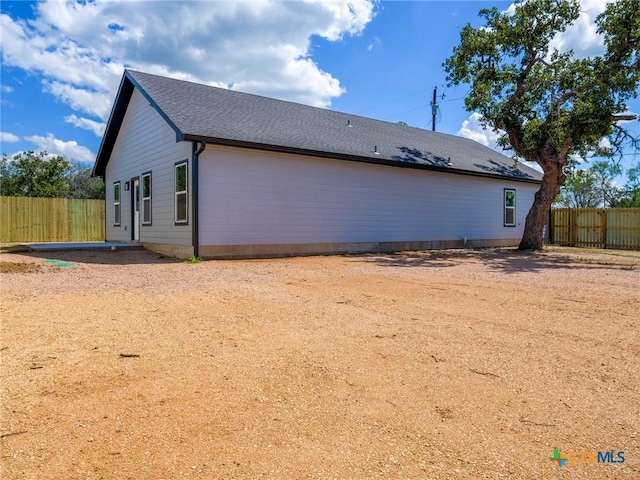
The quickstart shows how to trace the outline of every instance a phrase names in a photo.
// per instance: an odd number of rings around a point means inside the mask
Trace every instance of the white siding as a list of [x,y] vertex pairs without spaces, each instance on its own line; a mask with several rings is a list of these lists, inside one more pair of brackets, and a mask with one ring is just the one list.
[[[140,226],[140,241],[154,243],[178,245],[191,245],[191,146],[189,142],[175,143],[175,133],[156,111],[137,90],[134,90],[107,167],[105,176],[106,190],[106,240],[111,241],[131,241],[133,228],[131,211],[133,187],[130,191],[124,191],[124,183],[147,172],[152,172],[152,226]],[[178,226],[174,225],[174,163],[189,159],[189,224]],[[121,181],[121,226],[117,227],[113,226],[114,215],[112,186],[115,181]]]
[[[210,146],[200,155],[200,245],[215,245],[433,241],[467,239],[511,239],[521,237],[525,218],[538,186],[534,184],[411,169],[230,148]],[[503,227],[503,188],[516,188],[516,227]]]

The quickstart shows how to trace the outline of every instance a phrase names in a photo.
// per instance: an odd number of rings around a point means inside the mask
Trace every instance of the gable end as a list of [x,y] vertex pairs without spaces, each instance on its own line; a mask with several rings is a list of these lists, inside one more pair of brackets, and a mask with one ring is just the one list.
[[137,89],[170,127],[176,132],[176,143],[185,139],[183,134],[153,99],[139,84],[127,70],[125,70],[107,125],[96,159],[91,176],[104,178],[106,167],[110,158],[118,135],[133,93],[134,89]]

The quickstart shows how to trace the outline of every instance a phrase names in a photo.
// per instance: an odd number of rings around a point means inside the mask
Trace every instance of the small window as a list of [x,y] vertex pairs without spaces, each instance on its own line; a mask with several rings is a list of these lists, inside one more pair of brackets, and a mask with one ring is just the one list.
[[504,227],[516,227],[516,189],[504,189]]
[[142,225],[151,225],[152,221],[151,198],[152,192],[151,177],[151,173],[146,173],[142,175]]
[[121,185],[119,181],[118,182],[114,182],[113,187],[113,195],[114,217],[114,226],[120,226],[121,222],[121,216],[120,193],[120,187]]
[[182,162],[175,165],[175,223],[179,223],[184,224],[188,223],[188,177],[187,162]]

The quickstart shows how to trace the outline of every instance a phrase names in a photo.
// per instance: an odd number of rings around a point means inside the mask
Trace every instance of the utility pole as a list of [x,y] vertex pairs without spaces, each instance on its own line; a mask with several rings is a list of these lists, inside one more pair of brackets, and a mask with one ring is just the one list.
[[436,96],[437,96],[437,87],[438,86],[434,87],[433,96],[433,101],[431,102],[432,114],[432,131],[436,131],[435,125],[436,125],[437,108],[438,108]]

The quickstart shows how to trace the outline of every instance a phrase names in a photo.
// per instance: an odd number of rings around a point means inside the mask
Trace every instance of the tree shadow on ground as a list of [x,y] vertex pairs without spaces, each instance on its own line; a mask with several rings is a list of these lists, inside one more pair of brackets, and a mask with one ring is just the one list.
[[112,251],[103,249],[79,249],[75,250],[70,250],[17,252],[11,253],[3,253],[2,257],[8,258],[10,256],[19,255],[35,259],[50,260],[56,260],[81,264],[118,265],[128,265],[137,264],[141,265],[183,263],[184,261],[173,257],[169,257],[152,251],[141,249],[117,249]]
[[480,262],[493,269],[506,273],[538,272],[551,269],[578,269],[601,270],[606,269],[625,270],[640,268],[640,257],[624,257],[609,255],[605,252],[595,254],[565,253],[544,251],[540,252],[520,251],[509,248],[488,248],[475,250],[465,249],[439,250],[416,252],[406,252],[383,254],[371,254],[360,259],[380,266],[405,268],[410,267],[428,268],[455,267],[464,264]]

